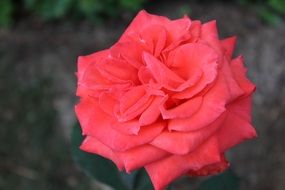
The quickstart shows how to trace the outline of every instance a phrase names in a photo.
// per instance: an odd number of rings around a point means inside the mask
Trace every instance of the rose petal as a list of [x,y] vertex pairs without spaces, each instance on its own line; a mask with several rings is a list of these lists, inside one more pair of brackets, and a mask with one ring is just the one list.
[[246,74],[246,69],[243,64],[243,58],[240,56],[231,61],[231,69],[233,73],[235,79],[239,85],[243,90],[245,92],[244,96],[249,96],[247,95],[252,94],[255,89],[255,85],[250,81],[247,79]]
[[141,115],[139,119],[139,122],[141,126],[148,125],[153,123],[158,119],[160,115],[160,111],[159,107],[160,107],[167,97],[157,97],[159,96],[155,97],[149,107],[145,110],[144,111]]
[[216,22],[215,20],[208,22],[202,25],[201,30],[201,42],[205,42],[211,47],[215,50],[219,57],[219,59],[218,63],[222,63],[223,59],[223,54],[224,56],[225,51],[222,46],[219,39],[217,27]]
[[108,147],[99,141],[95,138],[90,136],[86,136],[80,147],[81,150],[85,151],[90,153],[97,154],[111,160],[115,163],[119,170],[122,170],[123,168],[123,163],[119,158],[113,151],[113,150]]
[[[189,44],[185,45],[178,49],[174,52],[175,54],[173,58],[172,64],[170,66],[172,70],[173,70],[185,79],[185,78],[189,78],[186,80],[191,80],[193,77],[200,80],[195,80],[195,82],[187,86],[190,87],[186,89],[173,95],[173,98],[182,99],[188,99],[192,97],[203,90],[208,85],[212,83],[215,79],[217,75],[217,62],[218,58],[216,53],[212,49],[205,45],[196,43],[198,44]],[[202,77],[200,73],[201,73],[202,71]]]
[[249,95],[249,96],[241,98],[238,99],[227,106],[227,109],[230,110],[233,114],[237,115],[248,122],[251,123],[252,103],[252,95]]
[[173,119],[169,121],[168,125],[168,129],[171,130],[179,131],[184,132],[190,131],[197,130],[203,127],[207,126],[218,118],[225,110],[225,106],[227,102],[231,99],[231,97],[229,93],[225,78],[223,75],[219,75],[215,84],[203,97],[203,101],[202,104],[197,112],[189,118],[181,119]]
[[159,135],[150,143],[154,146],[169,152],[173,154],[176,154],[183,155],[195,150],[200,144],[204,142],[220,128],[222,123],[223,123],[225,118],[225,114],[222,114],[219,118],[208,126],[199,130],[194,131],[190,132],[174,132],[164,131]]
[[150,53],[156,57],[158,57],[165,46],[166,44],[167,34],[166,30],[163,26],[155,25],[151,25],[151,26],[144,28],[140,34],[140,40],[148,46],[151,51],[148,53]]
[[135,84],[138,84],[138,78],[137,74],[138,70],[136,68],[129,64],[125,61],[121,59],[111,58],[107,58],[99,64],[98,65],[98,69],[101,75],[110,80],[114,82],[121,83],[127,81],[131,81]]
[[104,50],[97,52],[90,55],[84,56],[79,56],[78,59],[78,69],[77,74],[78,80],[81,80],[83,76],[86,71],[86,70],[90,64],[96,64],[100,62],[100,61],[108,56],[109,52],[109,50]]
[[148,68],[152,74],[154,79],[156,80],[158,84],[160,84],[165,87],[170,89],[174,88],[184,82],[184,80],[173,72],[173,71],[168,68],[161,62],[153,56],[150,54],[146,52],[143,53],[143,58]]
[[197,42],[197,41],[201,34],[201,27],[202,25],[200,21],[199,20],[195,20],[193,21],[192,21],[190,29],[191,39],[190,43],[191,42]]
[[222,47],[226,50],[225,53],[225,54],[229,60],[231,59],[234,49],[236,45],[236,40],[237,40],[236,36],[232,36],[234,37],[227,38],[221,41],[221,43]]
[[145,166],[146,170],[149,175],[154,186],[155,190],[162,190],[166,186],[172,181],[177,178],[185,174],[190,170],[198,170],[207,165],[215,163],[220,161],[220,153],[219,151],[216,136],[209,139],[194,151],[186,155],[181,156],[175,155],[165,158]]
[[141,145],[143,146],[136,147],[128,150],[124,152],[117,152],[117,154],[120,158],[122,161],[127,172],[131,172],[131,171],[142,167],[148,164],[161,159],[169,155],[170,154],[158,148],[154,147],[150,145]]
[[167,109],[163,106],[160,107],[160,109],[163,119],[173,119],[184,118],[188,118],[198,111],[202,103],[203,98],[200,96],[193,98],[173,108],[169,109]]
[[137,135],[126,135],[116,130],[111,127],[114,118],[108,115],[102,111],[97,101],[93,99],[89,98],[83,98],[80,102],[75,108],[76,113],[82,128],[83,134],[94,137],[95,138],[112,149],[118,151],[124,151],[131,148],[147,143],[154,139],[157,135],[161,133],[165,126],[165,122],[157,122],[151,125],[143,127]]
[[139,33],[146,28],[151,26],[156,25],[162,26],[166,28],[168,32],[170,38],[169,41],[176,41],[188,32],[191,25],[191,20],[187,17],[183,17],[183,18],[171,21],[167,17],[150,14],[143,10],[141,10],[133,20],[126,30],[122,36],[119,41],[121,42],[124,41],[128,41],[130,37]]
[[215,75],[216,73],[216,68],[217,54],[209,47],[205,45],[197,43],[194,44],[185,44],[174,50],[173,54],[174,54],[172,62],[168,65],[171,69],[173,71],[179,75],[179,76],[185,80],[187,80],[192,77],[196,72],[198,67],[204,70],[213,70],[210,72],[206,74],[210,74]]
[[223,74],[225,76],[226,84],[227,84],[230,95],[231,98],[228,100],[229,102],[236,99],[237,98],[242,96],[243,94],[244,96],[244,92],[237,82],[234,77],[234,75],[230,66],[227,60],[228,59],[224,59],[223,65],[221,69],[220,70],[220,74]]
[[110,125],[116,130],[120,131],[122,133],[129,135],[138,135],[138,133],[140,130],[140,124],[138,120],[134,119],[135,120],[132,120],[124,122],[119,122],[116,120]]
[[82,97],[86,97],[90,95],[95,96],[99,96],[100,92],[97,91],[100,90],[107,89],[112,84],[108,80],[101,76],[97,69],[97,64],[107,57],[109,51],[108,50],[104,50],[97,53],[92,54],[88,56],[80,56],[78,59],[78,70],[77,74],[78,80],[78,86],[77,90],[76,95]]
[[169,22],[170,21],[168,18],[161,16],[153,15],[148,13],[144,10],[141,10],[132,21],[119,40],[120,42],[124,41],[128,41],[129,37],[133,35],[134,34],[138,33],[147,26],[155,24],[158,24],[163,26],[164,24]]
[[124,94],[123,95],[119,101],[120,101],[120,103],[119,107],[116,111],[116,116],[119,122],[127,121],[133,119],[143,112],[150,104],[152,102],[153,98],[153,97],[148,94],[147,93],[144,86],[138,86],[134,87]]
[[130,42],[119,42],[114,45],[110,48],[110,55],[115,58],[120,59],[124,59],[124,60],[135,68],[139,69],[142,65],[143,67],[142,58],[142,52],[145,51],[145,48],[143,44],[139,41],[132,41]]
[[218,134],[219,145],[221,152],[223,152],[227,150],[233,146],[240,143],[245,140],[248,139],[256,137],[257,135],[255,130],[249,122],[240,117],[235,114],[231,113],[230,109],[227,114],[227,116],[223,125],[221,129]]
[[224,171],[228,168],[230,164],[228,162],[225,158],[224,155],[221,155],[221,161],[218,162],[213,164],[207,165],[200,169],[195,171],[196,170],[190,170],[188,173],[189,176],[206,176],[215,174],[220,173]]
[[112,116],[114,116],[114,109],[118,102],[117,101],[113,96],[111,93],[103,92],[102,92],[99,97],[99,104],[101,109],[106,113]]

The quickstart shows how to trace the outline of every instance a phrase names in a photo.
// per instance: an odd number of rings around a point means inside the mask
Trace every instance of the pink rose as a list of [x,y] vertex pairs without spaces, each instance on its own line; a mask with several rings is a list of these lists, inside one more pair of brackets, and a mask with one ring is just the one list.
[[232,59],[236,38],[234,37],[219,41],[215,20],[202,25],[198,20],[192,21],[187,17],[175,20],[169,20],[168,18],[149,14],[145,11],[140,11],[117,43],[110,48],[87,56],[80,56],[78,60],[78,83],[77,94],[80,98],[80,102],[75,108],[85,139],[80,148],[85,151],[101,155],[113,161],[120,170],[126,170],[127,172],[144,167],[148,173],[156,190],[162,189],[175,179],[183,175],[208,175],[225,170],[229,165],[224,156],[225,151],[246,139],[256,137],[256,132],[251,123],[251,100],[255,87],[246,77],[246,70],[241,56]]

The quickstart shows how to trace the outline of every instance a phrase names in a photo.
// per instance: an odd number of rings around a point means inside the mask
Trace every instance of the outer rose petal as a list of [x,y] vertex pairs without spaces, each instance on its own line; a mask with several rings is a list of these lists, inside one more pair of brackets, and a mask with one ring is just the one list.
[[165,126],[165,122],[158,122],[149,126],[143,127],[137,135],[126,135],[112,128],[111,126],[114,118],[102,111],[96,99],[86,98],[81,100],[80,102],[75,108],[76,113],[82,128],[83,134],[94,137],[95,138],[112,149],[118,151],[124,151],[131,148],[148,143],[156,137],[162,131]]
[[[77,74],[78,82],[78,86],[77,90],[76,95],[81,97],[85,97],[89,95],[93,95],[97,96],[98,94],[95,89],[102,88],[103,88],[110,85],[110,82],[103,78],[99,73],[95,65],[102,61],[108,54],[109,50],[104,50],[92,54],[87,56],[80,56],[78,59],[78,70]],[[96,84],[100,84],[101,85],[96,85]]]
[[234,37],[227,38],[221,41],[221,44],[226,51],[225,50],[225,54],[229,60],[231,59],[236,43],[236,39],[237,39],[234,35]]
[[194,151],[186,155],[180,156],[174,155],[169,157],[150,164],[145,167],[147,171],[156,190],[160,190],[162,189],[175,179],[185,174],[190,170],[198,170],[207,165],[215,163],[220,161],[220,153],[218,148],[217,139],[213,137],[209,139]]
[[249,96],[247,95],[252,94],[255,89],[255,85],[250,81],[247,79],[246,74],[246,69],[243,64],[243,59],[240,55],[238,58],[232,60],[230,65],[233,73],[233,75],[235,79],[239,85],[243,90],[245,92],[244,96]]
[[154,162],[163,158],[170,155],[165,151],[150,145],[143,145],[128,150],[123,152],[117,152],[117,154],[120,158],[122,161],[127,172],[140,168],[146,165],[147,164]]
[[187,132],[174,132],[164,131],[153,140],[150,144],[167,151],[173,154],[184,155],[189,153],[192,151],[196,151],[194,150],[209,138],[220,128],[224,121],[225,117],[226,114],[222,114],[219,118],[208,126],[204,128],[195,131]]
[[77,74],[78,80],[81,80],[85,72],[89,65],[90,64],[95,64],[99,62],[107,56],[109,52],[109,50],[104,50],[97,52],[90,55],[84,56],[80,56],[78,59],[78,70]]
[[188,173],[189,176],[204,176],[216,174],[222,172],[228,168],[229,166],[229,164],[223,155],[221,155],[221,161],[220,161],[216,163],[205,166],[202,168],[196,171],[194,170],[190,170]]
[[251,123],[252,104],[252,95],[249,95],[249,96],[241,98],[240,98],[237,100],[228,105],[227,108],[229,110],[234,114],[235,114],[250,123]]
[[134,84],[138,84],[138,82],[137,69],[127,62],[123,60],[114,58],[112,58],[109,57],[100,63],[98,63],[98,67],[97,67],[101,75],[110,80],[113,82],[119,83],[130,82],[130,81]]
[[202,25],[201,30],[201,42],[206,42],[206,44],[212,47],[216,52],[219,56],[219,63],[222,63],[223,59],[223,56],[225,52],[225,50],[222,46],[220,42],[217,29],[216,22],[215,20],[208,22]]
[[169,19],[165,17],[161,16],[158,16],[150,14],[143,10],[141,10],[133,20],[124,33],[121,37],[119,41],[126,41],[131,36],[135,33],[139,33],[142,29],[149,25],[158,24],[162,25],[163,27],[163,23],[165,23],[169,22]]
[[251,124],[242,118],[232,113],[230,109],[227,114],[227,117],[223,125],[218,134],[219,144],[219,145],[221,152],[224,152],[233,146],[240,143],[245,140],[253,138],[257,136],[255,129],[251,126]]
[[123,168],[123,163],[119,158],[114,152],[114,151],[99,141],[95,138],[88,136],[87,136],[82,143],[80,147],[81,150],[91,153],[94,153],[109,159],[113,161],[115,163],[119,170],[122,170]]
[[145,28],[154,25],[162,26],[165,27],[168,33],[170,38],[169,40],[170,42],[174,42],[178,40],[183,36],[188,33],[191,25],[191,20],[187,17],[171,21],[166,17],[154,15],[150,14],[143,10],[141,10],[133,20],[120,39],[119,42],[127,41],[133,36],[139,33]]

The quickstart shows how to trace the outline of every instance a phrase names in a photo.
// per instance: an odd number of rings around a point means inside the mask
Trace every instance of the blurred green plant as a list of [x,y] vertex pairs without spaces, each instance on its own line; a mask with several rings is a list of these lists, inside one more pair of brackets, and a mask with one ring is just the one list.
[[107,18],[120,16],[126,13],[131,13],[136,11],[140,9],[146,0],[79,0],[81,1],[75,0],[22,0],[18,1],[8,0],[0,0],[0,26],[8,26],[12,24],[13,20],[13,15],[21,13],[38,17],[44,21],[58,20],[63,18],[82,19],[87,19],[94,22]]
[[285,15],[285,0],[239,0],[239,3],[243,5],[248,6],[254,7],[257,13],[263,21],[272,25],[276,25],[281,22],[281,17],[284,17]]
[[7,26],[5,27],[9,26],[12,20],[13,5],[11,1],[12,0],[1,0],[0,3],[0,26]]

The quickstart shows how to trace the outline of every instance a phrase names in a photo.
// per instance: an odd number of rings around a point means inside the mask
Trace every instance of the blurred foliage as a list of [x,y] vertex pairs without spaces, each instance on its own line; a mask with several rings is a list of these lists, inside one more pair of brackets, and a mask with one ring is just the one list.
[[[21,0],[17,1],[13,0],[0,0],[0,26],[6,27],[11,25],[16,18],[14,17],[21,17],[21,15],[28,15],[36,17],[44,21],[49,21],[67,18],[75,19],[86,19],[93,22],[99,22],[107,18],[112,18],[132,13],[142,8],[143,4],[148,0],[75,0]],[[271,24],[278,24],[281,17],[285,15],[285,0],[235,0],[246,6],[254,7],[261,18],[264,21]],[[185,8],[180,12],[189,13],[191,10]],[[223,0],[215,0],[219,2]]]
[[52,79],[39,73],[29,76],[31,67],[21,62],[15,64],[14,58],[5,55],[10,50],[0,49],[0,91],[3,98],[0,99],[0,137],[1,141],[0,148],[0,190],[11,190],[26,189],[33,190],[37,189],[44,190],[60,190],[79,189],[77,190],[89,189],[89,180],[79,176],[74,167],[69,150],[66,141],[63,137],[62,132],[57,125],[57,114],[53,106],[53,102],[55,94]]
[[119,171],[113,162],[98,155],[93,154],[85,152],[80,150],[79,147],[83,140],[82,132],[78,123],[76,123],[72,131],[72,139],[71,137],[72,145],[72,152],[73,158],[76,163],[86,174],[86,175],[95,179],[100,182],[105,184],[117,190],[149,190],[153,189],[152,184],[149,177],[144,169],[141,169],[137,171],[134,171],[129,174]]
[[239,1],[242,5],[254,7],[255,11],[257,12],[261,19],[267,23],[274,25],[276,25],[279,23],[280,23],[282,15],[283,16],[285,16],[285,0],[239,0]]
[[120,16],[127,13],[131,13],[136,11],[141,8],[143,4],[146,0],[79,0],[81,1],[75,0],[22,0],[18,1],[8,0],[0,0],[0,26],[9,26],[12,22],[16,14],[26,13],[24,14],[29,15],[36,16],[45,21],[56,20],[66,18],[78,19],[83,18],[96,22],[100,21],[105,18],[115,17]]
[[1,0],[0,3],[0,26],[9,26],[11,24],[12,20],[13,5],[11,1],[12,0]]
[[199,187],[198,190],[238,190],[240,185],[240,178],[230,169],[228,169],[228,170],[218,175],[211,177],[208,179],[202,182]]

